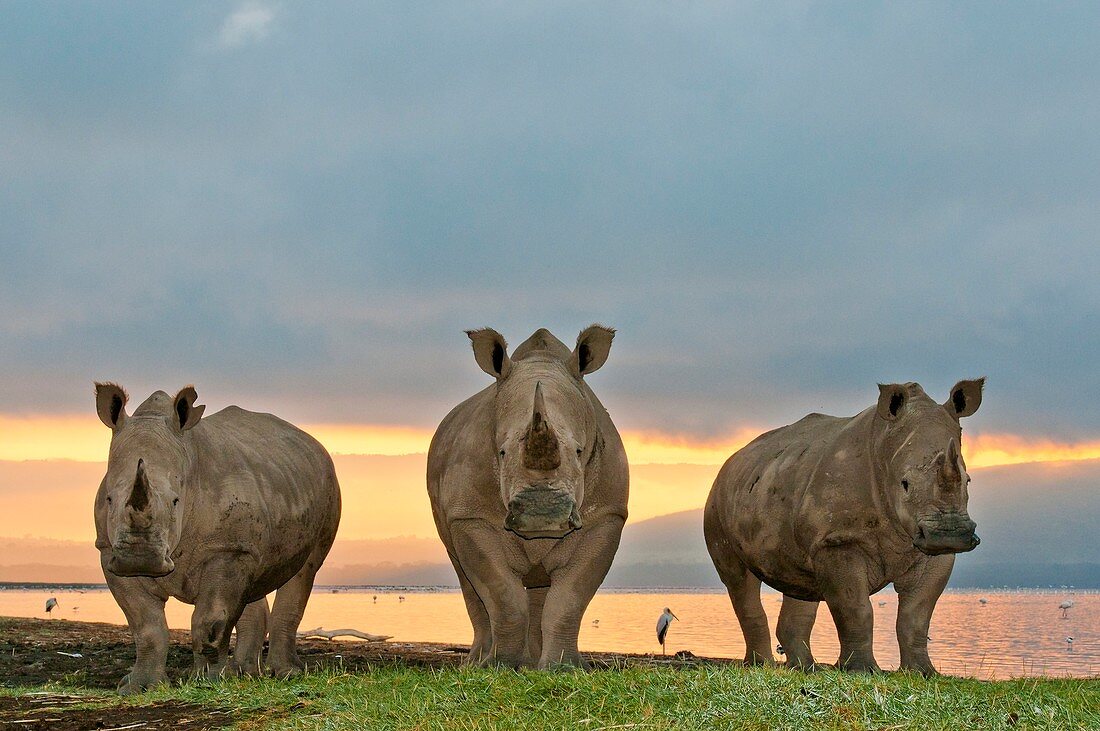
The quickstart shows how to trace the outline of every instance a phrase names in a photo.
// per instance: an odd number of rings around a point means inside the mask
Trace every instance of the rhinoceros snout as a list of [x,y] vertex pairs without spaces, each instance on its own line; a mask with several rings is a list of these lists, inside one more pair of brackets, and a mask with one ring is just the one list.
[[975,534],[976,523],[963,514],[948,514],[918,521],[917,534],[913,542],[914,547],[928,555],[969,552],[980,544],[980,538]]
[[533,487],[522,490],[516,494],[508,504],[508,513],[505,519],[505,528],[524,538],[561,538],[582,526],[581,520],[574,497],[562,490],[544,487]]
[[120,551],[116,549],[106,567],[109,572],[118,576],[129,577],[139,576],[154,577],[164,576],[175,570],[175,564],[165,551]]

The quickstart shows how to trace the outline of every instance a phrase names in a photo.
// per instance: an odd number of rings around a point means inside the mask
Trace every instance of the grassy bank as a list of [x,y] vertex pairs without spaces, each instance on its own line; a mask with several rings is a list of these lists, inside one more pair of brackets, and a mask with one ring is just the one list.
[[447,668],[415,668],[391,664],[352,674],[329,670],[290,681],[231,679],[215,683],[186,683],[153,691],[135,700],[120,700],[102,692],[69,687],[62,681],[45,687],[0,689],[9,701],[30,691],[66,694],[69,712],[86,702],[108,711],[121,727],[131,706],[192,709],[191,718],[202,717],[201,708],[212,712],[209,728],[227,723],[242,729],[546,729],[755,729],[778,728],[821,729],[1100,729],[1100,681],[1036,679],[994,682],[949,678],[926,679],[903,674],[855,676],[828,671],[807,675],[782,669],[725,667],[643,668],[555,674]]

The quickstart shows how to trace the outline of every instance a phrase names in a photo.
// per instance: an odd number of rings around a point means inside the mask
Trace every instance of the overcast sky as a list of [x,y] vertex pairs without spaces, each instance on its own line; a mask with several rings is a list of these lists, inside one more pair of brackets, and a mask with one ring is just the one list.
[[1100,307],[1100,4],[1011,4],[453,3],[1,3],[0,11],[0,412],[92,413],[91,380],[118,379],[137,396],[193,382],[213,408],[232,402],[306,422],[341,421],[432,426],[459,400],[488,382],[473,362],[464,328],[493,325],[515,346],[541,325],[569,343],[593,320],[619,328],[610,361],[589,379],[622,426],[712,436],[745,424],[774,426],[816,409],[849,415],[873,402],[876,382],[918,380],[939,400],[960,377],[990,377],[976,429],[1085,440],[1100,435],[1098,311]]

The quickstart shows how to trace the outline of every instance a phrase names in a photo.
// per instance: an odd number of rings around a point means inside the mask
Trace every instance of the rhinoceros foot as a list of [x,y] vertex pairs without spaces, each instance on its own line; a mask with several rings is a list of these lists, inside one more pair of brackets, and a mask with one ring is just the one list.
[[926,677],[931,677],[939,675],[939,673],[930,661],[906,664],[904,661],[898,671],[916,673]]
[[264,671],[262,664],[259,658],[246,659],[240,660],[234,660],[231,664],[234,675],[243,675],[253,677],[262,676]]
[[305,664],[297,656],[279,661],[275,661],[269,662],[268,670],[271,675],[278,678],[288,678],[302,674],[305,669]]
[[571,672],[588,670],[589,666],[587,662],[579,653],[567,653],[554,658],[541,658],[538,665],[539,669],[557,672]]
[[146,690],[160,684],[166,684],[169,682],[166,673],[162,671],[158,673],[150,673],[133,670],[121,679],[117,687],[117,691],[120,695],[125,696],[140,694]]
[[841,661],[837,665],[838,669],[848,672],[865,672],[870,673],[882,671],[873,657],[867,657],[853,656]]

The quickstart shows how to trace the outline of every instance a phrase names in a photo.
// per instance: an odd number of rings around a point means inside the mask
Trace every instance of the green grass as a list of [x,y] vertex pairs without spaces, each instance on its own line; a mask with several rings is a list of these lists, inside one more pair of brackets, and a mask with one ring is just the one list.
[[[926,679],[906,674],[850,675],[827,671],[807,675],[782,669],[715,667],[682,670],[642,668],[584,673],[538,673],[463,669],[429,670],[387,665],[363,674],[318,673],[289,681],[233,679],[213,683],[195,682],[153,691],[133,700],[111,700],[106,703],[146,703],[173,700],[247,712],[238,728],[307,729],[447,729],[516,731],[524,729],[783,729],[1100,729],[1100,680],[1036,679],[990,682],[953,678]],[[62,686],[22,689],[104,695]],[[20,689],[7,689],[1,695],[19,695]]]

